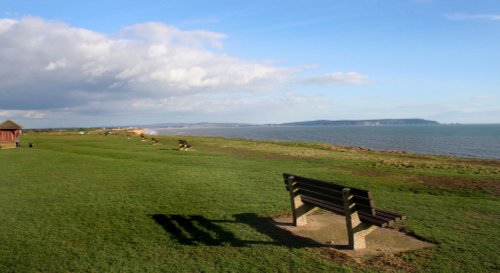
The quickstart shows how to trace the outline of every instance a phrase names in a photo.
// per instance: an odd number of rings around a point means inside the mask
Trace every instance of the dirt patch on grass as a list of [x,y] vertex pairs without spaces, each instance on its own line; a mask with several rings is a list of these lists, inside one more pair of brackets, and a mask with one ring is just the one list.
[[420,272],[415,268],[407,261],[401,258],[401,255],[393,254],[389,254],[375,257],[365,262],[365,266],[369,268],[380,270],[386,272]]
[[393,253],[385,255],[376,256],[372,258],[367,260],[363,262],[363,267],[368,268],[372,270],[387,272],[408,272],[412,273],[417,272],[428,271],[430,264],[427,262],[432,259],[432,257],[435,253],[436,248],[427,248],[409,252]]
[[349,255],[333,249],[328,247],[321,247],[323,248],[316,249],[312,249],[312,251],[315,251],[328,260],[336,264],[347,264],[353,266],[361,267],[362,263],[353,257]]
[[[395,272],[403,272],[414,273],[423,271],[426,266],[426,262],[430,259],[433,254],[434,250],[430,251],[426,249],[422,250],[410,251],[399,253],[382,254],[364,259],[356,258],[350,255],[328,248],[312,249],[326,259],[336,264],[343,265],[348,265],[352,267],[366,270],[392,273]],[[423,255],[420,253],[425,253],[428,255]]]
[[418,180],[422,181],[425,185],[436,187],[440,187],[450,189],[457,189],[471,191],[479,191],[488,192],[496,196],[500,196],[500,181],[486,180],[476,180],[469,178],[457,176],[443,176],[439,177],[427,176],[419,176]]
[[277,216],[272,219],[278,228],[282,229],[290,234],[290,238],[281,238],[284,240],[291,240],[296,241],[296,238],[304,238],[317,243],[316,247],[311,249],[317,252],[327,259],[337,264],[349,264],[350,266],[374,269],[389,272],[419,272],[415,269],[414,262],[407,258],[415,250],[426,248],[434,246],[432,243],[420,240],[403,232],[394,229],[382,228],[377,228],[366,237],[367,248],[355,251],[347,249],[347,242],[348,244],[346,225],[344,216],[339,215],[323,211],[319,211],[307,216],[307,225],[298,227],[291,225],[292,219],[290,215],[285,215]]

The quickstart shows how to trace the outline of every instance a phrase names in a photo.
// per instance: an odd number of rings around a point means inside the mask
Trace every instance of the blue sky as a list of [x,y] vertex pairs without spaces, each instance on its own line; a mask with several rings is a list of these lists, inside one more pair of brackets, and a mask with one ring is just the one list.
[[337,1],[89,1],[77,4],[66,1],[0,1],[0,119],[11,118],[28,127],[87,126],[146,124],[165,122],[226,122],[273,123],[322,119],[426,118],[445,123],[500,123],[500,1],[385,0]]

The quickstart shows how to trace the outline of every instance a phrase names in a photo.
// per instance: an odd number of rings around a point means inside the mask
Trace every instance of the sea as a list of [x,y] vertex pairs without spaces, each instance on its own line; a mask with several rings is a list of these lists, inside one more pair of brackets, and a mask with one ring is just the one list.
[[500,124],[476,125],[415,125],[379,126],[263,126],[220,128],[181,128],[149,129],[149,132],[166,135],[199,136],[210,136],[259,140],[292,141],[328,143],[333,145],[362,147],[381,151],[394,150],[425,154],[444,155],[458,157],[489,159],[500,159]]

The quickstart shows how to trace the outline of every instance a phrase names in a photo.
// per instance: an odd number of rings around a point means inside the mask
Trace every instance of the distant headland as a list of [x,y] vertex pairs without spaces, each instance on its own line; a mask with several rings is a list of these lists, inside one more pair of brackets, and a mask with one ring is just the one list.
[[268,127],[291,126],[363,126],[400,125],[437,125],[441,124],[435,121],[420,119],[374,119],[372,120],[320,120],[296,122],[273,124],[257,124],[235,123],[211,123],[207,122],[195,123],[165,123],[148,125],[139,127],[152,128],[221,128],[256,127]]
[[392,125],[438,125],[439,123],[435,121],[428,120],[422,119],[375,119],[373,120],[319,120],[299,122],[284,123],[279,125],[286,126],[314,126],[333,125],[348,126],[346,125],[367,126]]

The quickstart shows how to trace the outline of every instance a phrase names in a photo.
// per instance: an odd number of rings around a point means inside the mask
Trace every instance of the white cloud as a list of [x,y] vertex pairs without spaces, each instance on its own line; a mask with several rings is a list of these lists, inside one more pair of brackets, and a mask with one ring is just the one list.
[[0,109],[12,109],[23,110],[70,109],[83,108],[88,105],[137,101],[144,99],[161,100],[174,96],[201,94],[244,92],[250,93],[271,91],[290,78],[294,70],[289,68],[282,68],[266,62],[245,61],[219,52],[216,48],[221,48],[224,34],[201,30],[193,31],[184,31],[172,26],[151,22],[126,27],[116,35],[107,35],[92,31],[34,17],[27,17],[19,20],[7,19],[0,19],[0,85]]
[[190,31],[183,31],[175,27],[156,22],[148,22],[146,23],[138,24],[128,27],[121,31],[120,36],[127,37],[134,39],[138,38],[155,44],[157,43],[164,44],[173,44],[194,47],[202,47],[205,43],[217,48],[222,48],[222,39],[226,38],[226,35],[219,33],[211,32],[202,30]]
[[[268,61],[249,61],[225,54],[222,50],[226,35],[203,30],[187,31],[160,23],[150,22],[126,27],[116,34],[109,35],[35,17],[27,17],[17,20],[0,18],[0,117],[12,117],[30,127],[86,126],[196,121],[234,121],[259,123],[314,119],[321,117],[328,117],[334,103],[330,98],[316,94],[308,94],[287,90],[287,83],[296,81],[294,73],[317,66],[289,67],[280,67]],[[300,83],[318,85],[360,85],[372,82],[367,76],[358,72],[335,72],[324,75],[300,79]],[[301,109],[296,112],[289,109]]]
[[48,63],[50,64],[46,64],[48,65],[44,67],[44,70],[49,71],[55,70],[56,69],[61,68],[66,66],[66,62],[65,59],[60,59],[62,60],[52,61]]
[[39,119],[44,118],[46,114],[42,112],[36,111],[26,111],[21,114],[22,116],[22,117],[30,119]]
[[12,118],[16,118],[35,119],[40,119],[45,117],[46,113],[45,113],[41,111],[30,111],[10,110],[1,110],[0,108],[0,117],[5,118],[3,119]]
[[11,27],[17,23],[17,21],[10,19],[0,19],[0,34],[4,33],[5,32],[11,28]]
[[492,21],[496,21],[500,20],[500,14],[468,14],[458,13],[455,13],[451,14],[446,14],[446,18],[450,19],[451,20],[465,21],[472,20],[481,20]]
[[333,72],[322,75],[305,78],[300,81],[305,84],[318,85],[360,85],[369,84],[373,82],[365,75],[358,72]]

